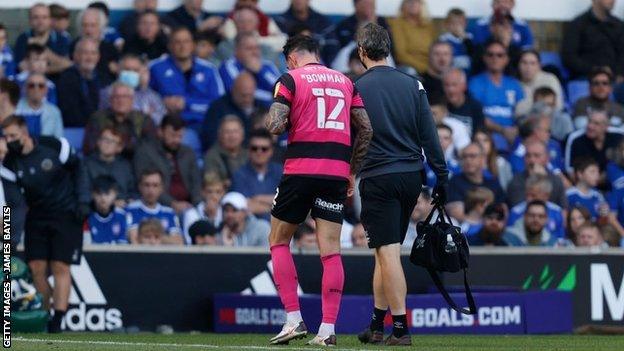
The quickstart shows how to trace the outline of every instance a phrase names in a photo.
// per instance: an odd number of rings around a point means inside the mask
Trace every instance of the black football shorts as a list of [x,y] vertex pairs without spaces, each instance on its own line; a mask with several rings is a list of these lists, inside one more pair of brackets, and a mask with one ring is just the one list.
[[82,226],[72,213],[60,215],[55,218],[37,218],[27,217],[25,227],[25,256],[27,261],[37,260],[54,261],[60,261],[69,264],[76,264],[81,261],[83,239]]
[[320,178],[292,175],[284,175],[277,189],[271,213],[273,217],[288,223],[295,224],[299,224],[304,222],[309,212],[313,218],[318,218],[336,223],[342,224],[344,216],[344,206],[347,196],[348,181],[344,180],[325,178]]
[[362,204],[361,221],[366,233],[369,248],[375,248],[396,243],[402,244],[405,238],[411,216],[422,188],[422,179],[421,172],[407,172],[405,173],[391,173],[362,179],[359,184],[359,188]]

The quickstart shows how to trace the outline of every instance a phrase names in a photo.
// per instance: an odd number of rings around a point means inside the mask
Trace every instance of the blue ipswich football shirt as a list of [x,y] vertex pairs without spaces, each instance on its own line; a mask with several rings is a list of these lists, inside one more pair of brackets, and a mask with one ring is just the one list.
[[[550,139],[547,145],[547,149],[549,156],[548,170],[556,174],[560,173],[564,168],[564,160],[562,151],[560,145],[557,141]],[[519,173],[525,171],[525,164],[524,159],[526,152],[526,148],[524,144],[520,142],[518,142],[508,159],[510,163],[513,173]]]
[[[527,22],[518,18],[514,18],[513,25],[512,44],[521,48],[522,49],[527,49],[533,47],[534,41],[532,32]],[[482,44],[487,42],[492,36],[490,29],[490,25],[492,20],[492,16],[488,16],[479,19],[471,29],[475,44]]]
[[572,187],[566,190],[566,195],[568,203],[568,208],[577,207],[583,207],[587,209],[590,213],[593,220],[597,219],[599,215],[599,208],[602,203],[605,203],[605,198],[601,193],[594,189],[590,189],[589,194],[583,194],[577,187]]
[[618,220],[620,224],[624,225],[624,189],[616,189],[609,193],[607,197],[608,201],[611,211],[616,213]]
[[97,244],[126,244],[128,243],[126,235],[127,228],[126,224],[126,213],[122,209],[116,208],[106,216],[102,216],[96,212],[91,213],[88,218],[87,223],[89,232],[90,232],[92,243]]
[[[546,202],[547,207],[548,221],[546,227],[549,232],[554,236],[558,238],[563,238],[565,234],[563,225],[562,208],[555,204],[551,202]],[[524,201],[515,206],[511,209],[508,221],[508,226],[513,226],[518,220],[522,220],[525,212],[527,203]]]
[[180,235],[181,231],[178,218],[172,208],[159,204],[154,208],[149,208],[139,200],[130,203],[126,208],[127,229],[138,229],[140,223],[145,219],[156,218],[160,221],[165,231],[169,235]]
[[624,189],[624,169],[612,162],[608,162],[606,169],[607,179],[611,185],[614,190]]

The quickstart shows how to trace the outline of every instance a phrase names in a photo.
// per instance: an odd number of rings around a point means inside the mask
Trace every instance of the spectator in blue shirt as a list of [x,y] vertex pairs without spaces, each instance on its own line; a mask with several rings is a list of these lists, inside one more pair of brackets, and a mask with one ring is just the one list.
[[154,218],[160,221],[167,235],[162,238],[162,243],[167,244],[183,244],[184,242],[179,224],[179,220],[174,211],[171,207],[161,205],[158,201],[163,192],[163,176],[161,172],[155,169],[146,169],[141,174],[139,178],[139,190],[141,199],[131,203],[126,207],[127,217],[127,235],[131,243],[138,243],[138,232],[139,226],[144,220]]
[[270,219],[270,212],[275,194],[276,189],[279,183],[283,170],[281,165],[274,163],[270,161],[273,153],[273,142],[272,135],[266,130],[260,129],[252,132],[249,139],[249,162],[238,170],[233,177],[231,190],[237,192],[242,193],[248,200],[248,205],[250,212],[263,219]]
[[255,98],[269,107],[273,100],[273,88],[280,74],[277,68],[271,61],[262,59],[259,43],[254,35],[248,34],[239,34],[235,40],[235,52],[234,57],[222,62],[219,72],[224,84],[226,91],[230,92],[238,75],[244,71],[251,73],[255,78],[257,87],[255,93]]
[[509,156],[509,160],[514,173],[524,172],[525,168],[525,162],[524,157],[526,153],[526,143],[537,140],[547,145],[549,161],[547,169],[556,174],[560,174],[564,169],[564,160],[562,151],[559,143],[550,137],[550,129],[551,121],[549,116],[545,115],[532,115],[521,122],[519,129],[519,134],[522,142],[516,142],[516,146]]
[[472,33],[466,31],[467,24],[466,13],[461,9],[457,8],[453,8],[448,11],[444,24],[446,31],[439,38],[439,40],[450,44],[453,48],[453,66],[469,73],[471,69],[471,58],[473,54],[473,37]]
[[591,218],[594,221],[603,216],[608,214],[609,210],[608,206],[605,201],[604,197],[596,188],[600,177],[600,173],[598,163],[594,160],[590,158],[580,158],[575,161],[574,168],[575,180],[576,178],[575,186],[571,187],[566,190],[566,195],[569,207],[577,206],[586,208],[590,212]]
[[624,189],[624,141],[621,141],[613,151],[611,155],[610,160],[606,167],[606,173],[607,181],[610,185],[612,190],[617,190]]
[[150,68],[151,75],[150,86],[163,96],[164,104],[170,113],[181,113],[190,128],[199,131],[203,119],[211,103],[225,93],[223,83],[215,67],[211,64],[194,56],[194,45],[192,33],[187,28],[178,28],[171,33],[169,44],[170,55],[166,55],[152,62]]
[[514,123],[515,105],[524,98],[523,90],[519,82],[514,78],[505,75],[504,71],[509,62],[508,54],[503,44],[493,40],[486,47],[484,58],[486,66],[486,71],[473,77],[469,83],[469,90],[472,96],[482,104],[485,117],[485,124],[493,133],[494,140],[498,150],[508,151],[518,134],[518,130]]
[[[534,42],[532,32],[527,22],[518,18],[513,18],[513,30],[512,41],[514,45],[524,49],[533,47]],[[478,20],[472,31],[475,44],[482,44],[486,42],[491,38],[492,34],[490,31],[491,15]],[[511,13],[515,5],[515,0],[492,0],[492,9],[494,14],[499,13],[511,16]]]
[[46,136],[53,136],[60,139],[63,135],[63,125],[61,113],[57,106],[52,104],[46,100],[47,90],[47,80],[43,74],[36,73],[30,75],[25,83],[26,94],[20,101],[17,106],[16,114],[21,115],[27,122],[30,135],[36,137],[43,135]]
[[521,219],[528,209],[528,205],[533,201],[539,201],[544,202],[547,212],[547,228],[549,232],[557,238],[564,238],[565,234],[564,229],[563,219],[565,215],[565,210],[555,204],[548,201],[553,188],[551,181],[546,175],[532,175],[527,180],[525,185],[526,191],[526,200],[511,208],[508,223],[509,226],[514,226],[516,222]]
[[[26,92],[25,83],[30,74],[38,74],[45,75],[48,68],[48,63],[45,52],[47,50],[42,46],[38,44],[29,44],[26,50],[26,54],[23,63],[24,70],[15,76],[15,80],[20,86],[23,96]],[[46,78],[47,92],[46,98],[48,102],[57,106],[57,96],[56,85],[50,80]]]
[[8,37],[6,27],[0,22],[0,77],[6,77],[10,79],[16,74],[16,64],[13,53],[8,43]]
[[[444,152],[445,158],[449,173],[449,178],[461,172],[461,168],[456,155],[456,150],[453,146],[453,131],[451,127],[443,123],[436,126],[438,135],[443,152]],[[435,186],[436,179],[436,175],[427,163],[424,163],[424,167],[426,172],[426,184],[431,187]]]
[[58,33],[66,38],[70,42],[71,40],[71,36],[68,31],[70,24],[70,20],[71,14],[69,10],[65,7],[57,3],[54,3],[49,5],[51,15],[52,29]]
[[17,39],[15,45],[15,61],[18,66],[24,57],[27,45],[33,43],[37,43],[50,49],[47,53],[49,61],[59,61],[64,57],[69,57],[69,39],[53,30],[51,26],[51,18],[49,6],[41,3],[37,3],[29,9],[29,23],[30,29],[20,35]]
[[464,206],[466,214],[465,220],[463,222],[461,227],[462,233],[468,237],[472,236],[479,232],[483,226],[483,219],[485,210],[487,206],[493,203],[494,199],[494,194],[490,189],[483,187],[476,187],[476,188],[469,190],[464,201]]
[[503,238],[506,223],[505,218],[507,212],[502,204],[491,204],[485,208],[483,219],[483,224],[480,230],[474,235],[467,237],[468,242],[470,246],[508,246],[508,243]]
[[127,244],[126,231],[126,213],[122,209],[115,207],[115,203],[117,196],[117,185],[112,177],[108,176],[100,176],[94,179],[91,191],[93,201],[94,209],[88,217],[87,222],[87,229],[90,235],[85,238],[93,244]]
[[550,232],[547,227],[548,219],[548,209],[545,201],[535,200],[530,202],[526,205],[526,209],[521,216],[512,226],[508,227],[506,232],[502,238],[511,246],[543,246],[552,247],[557,244],[557,237]]

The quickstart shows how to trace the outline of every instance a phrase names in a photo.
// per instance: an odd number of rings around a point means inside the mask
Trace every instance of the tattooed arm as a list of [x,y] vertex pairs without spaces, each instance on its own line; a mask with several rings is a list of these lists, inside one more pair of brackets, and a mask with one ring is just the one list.
[[272,133],[277,135],[281,134],[286,131],[289,121],[290,107],[284,104],[278,102],[274,102],[271,106],[269,112],[269,116],[267,120],[265,125],[268,131]]
[[364,108],[353,108],[351,111],[351,124],[357,131],[357,135],[355,139],[351,161],[351,174],[355,175],[359,172],[363,160],[366,154],[368,147],[373,135],[373,132],[367,112]]

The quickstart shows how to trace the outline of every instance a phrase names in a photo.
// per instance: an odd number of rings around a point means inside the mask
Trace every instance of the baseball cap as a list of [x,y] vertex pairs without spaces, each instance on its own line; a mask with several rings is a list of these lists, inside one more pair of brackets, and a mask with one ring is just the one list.
[[189,235],[192,237],[209,235],[207,236],[214,236],[217,232],[217,228],[213,224],[206,220],[199,220],[191,225],[189,228]]
[[222,198],[221,202],[221,206],[230,205],[236,209],[237,210],[247,210],[247,200],[243,194],[236,192],[229,192]]
[[483,217],[495,217],[499,220],[503,220],[505,217],[505,211],[502,204],[490,204],[485,209]]

